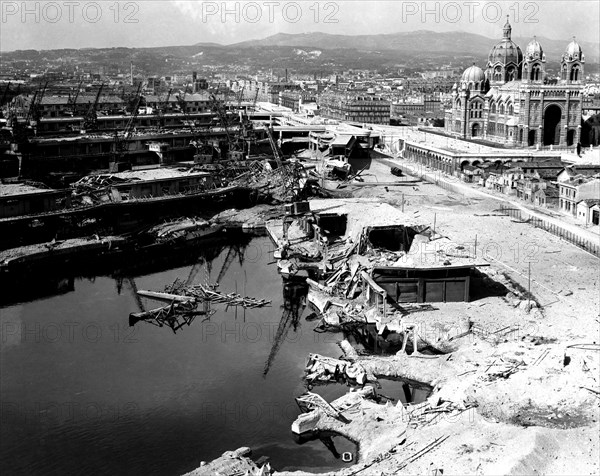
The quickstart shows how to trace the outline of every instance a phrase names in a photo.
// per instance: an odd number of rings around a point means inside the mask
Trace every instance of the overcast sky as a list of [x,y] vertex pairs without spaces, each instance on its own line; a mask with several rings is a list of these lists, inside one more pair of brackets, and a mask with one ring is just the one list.
[[539,1],[487,1],[477,0],[429,2],[399,0],[393,1],[301,1],[269,0],[252,2],[192,1],[170,1],[148,0],[130,2],[70,0],[29,2],[0,0],[2,12],[0,28],[0,48],[3,52],[18,49],[42,49],[121,46],[134,47],[195,44],[199,42],[234,43],[250,39],[263,38],[276,33],[303,33],[315,31],[355,35],[423,30],[444,31],[468,31],[494,38],[501,37],[501,28],[509,14],[514,36],[541,36],[569,41],[574,34],[583,42],[600,42],[600,4],[599,0]]

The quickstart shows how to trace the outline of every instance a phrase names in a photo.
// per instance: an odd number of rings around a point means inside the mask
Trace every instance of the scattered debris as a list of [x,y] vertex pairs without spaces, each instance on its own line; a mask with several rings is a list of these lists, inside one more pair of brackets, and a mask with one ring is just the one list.
[[319,382],[330,382],[340,380],[344,382],[355,382],[362,385],[368,382],[377,382],[376,376],[368,373],[360,364],[337,359],[330,358],[315,354],[309,354],[308,360],[305,369],[307,373],[306,379],[309,384],[313,384]]
[[132,326],[142,320],[159,327],[167,326],[171,328],[174,333],[185,325],[189,326],[198,315],[206,315],[209,317],[216,311],[207,309],[205,310],[197,310],[197,303],[192,300],[174,302],[167,306],[147,311],[143,311],[135,313],[131,313],[129,317],[129,325]]
[[190,299],[193,299],[199,302],[223,303],[229,306],[238,306],[246,308],[253,308],[269,306],[272,302],[269,300],[259,299],[251,297],[243,297],[236,293],[224,293],[217,290],[218,285],[209,285],[199,284],[186,286],[183,281],[176,279],[171,285],[167,286],[166,291],[175,295]]
[[[147,311],[142,309],[138,312],[129,314],[130,327],[142,320],[161,327],[168,326],[175,332],[185,325],[190,325],[197,315],[205,315],[207,320],[216,312],[209,307],[213,303],[222,303],[228,306],[237,306],[245,308],[259,308],[271,305],[271,300],[258,299],[250,297],[243,297],[235,292],[226,294],[216,290],[217,285],[187,285],[177,277],[174,282],[166,287],[165,292],[159,292],[144,290],[136,290],[136,295],[159,301],[168,302],[169,305]],[[198,304],[204,303],[203,310],[198,310]]]
[[430,443],[401,462],[399,464],[396,471],[397,473],[407,466],[409,464],[415,461],[440,445],[449,438],[449,435],[445,435],[437,438]]

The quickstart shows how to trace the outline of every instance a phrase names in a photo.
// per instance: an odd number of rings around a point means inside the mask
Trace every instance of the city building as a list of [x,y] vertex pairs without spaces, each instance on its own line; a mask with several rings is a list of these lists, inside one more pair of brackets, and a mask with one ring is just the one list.
[[599,225],[600,221],[600,198],[593,199],[586,199],[582,200],[577,203],[577,218],[581,221],[587,225]]
[[569,214],[573,216],[577,216],[577,205],[580,201],[589,199],[594,200],[600,198],[600,178],[596,176],[591,178],[585,177],[580,175],[572,178],[570,180],[558,183],[559,191],[559,205],[560,211]]
[[312,103],[316,102],[316,96],[315,91],[309,90],[310,91],[296,90],[285,90],[279,92],[279,105],[291,109],[295,112],[299,112],[301,108],[304,103]]
[[[70,96],[55,96],[43,96],[41,101],[37,100],[36,103],[40,118],[52,118],[72,116],[84,116],[95,102],[96,97],[88,95]],[[115,113],[122,112],[125,106],[125,102],[117,96],[106,95],[98,97],[98,103],[97,110],[109,113]],[[10,105],[10,109],[17,118],[22,118],[26,117],[30,109],[33,96],[27,95],[19,95],[14,98]]]
[[452,108],[446,112],[445,129],[447,133],[463,138],[479,138],[516,147],[537,146],[571,146],[580,142],[581,130],[582,92],[584,84],[584,74],[585,56],[575,38],[568,44],[560,62],[560,78],[556,84],[550,84],[546,76],[546,57],[540,44],[534,37],[524,51],[511,39],[512,28],[508,20],[504,26],[502,40],[491,49],[485,71],[475,64],[464,71],[459,84],[453,85]]
[[548,208],[557,208],[559,201],[559,191],[556,185],[548,182],[546,188],[538,188],[533,194],[533,202],[535,206],[543,207]]
[[204,91],[201,93],[188,94],[183,97],[183,101],[185,102],[186,112],[189,113],[206,112],[211,111],[211,98],[208,92]]
[[322,94],[318,97],[318,102],[320,114],[324,117],[341,121],[378,124],[390,124],[390,117],[391,105],[389,100],[381,96],[360,92],[344,91],[346,92],[334,91],[329,91]]
[[404,97],[396,101],[391,103],[391,118],[397,120],[403,124],[420,125],[425,123],[432,122],[436,119],[444,119],[444,114],[442,108],[441,98],[439,94],[428,94],[409,97]]

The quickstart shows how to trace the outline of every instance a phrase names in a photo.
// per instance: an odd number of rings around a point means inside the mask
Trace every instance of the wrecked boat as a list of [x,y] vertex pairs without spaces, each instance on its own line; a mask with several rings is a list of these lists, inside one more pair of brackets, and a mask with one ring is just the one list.
[[191,241],[212,236],[218,234],[224,229],[223,225],[214,223],[197,217],[185,217],[152,227],[147,233],[152,236],[157,244],[160,244]]
[[0,251],[0,270],[5,272],[30,268],[38,266],[65,265],[83,259],[95,258],[118,250],[124,246],[127,242],[125,238],[116,236],[109,236],[101,237],[97,235],[90,237],[61,240],[54,240],[50,242],[28,245]]

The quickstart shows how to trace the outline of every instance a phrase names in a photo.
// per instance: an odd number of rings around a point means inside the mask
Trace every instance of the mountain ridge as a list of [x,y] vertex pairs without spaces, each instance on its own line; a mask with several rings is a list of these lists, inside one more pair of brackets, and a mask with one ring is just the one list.
[[[428,30],[414,30],[416,31],[379,34],[355,35],[332,34],[321,32],[313,32],[294,34],[280,32],[261,39],[254,39],[222,46],[226,48],[242,48],[268,46],[281,46],[304,47],[326,49],[393,50],[399,48],[408,49],[418,43],[420,50],[426,53],[451,52],[470,53],[476,55],[486,54],[501,38],[490,38],[483,35],[463,31],[449,32],[435,32]],[[537,40],[542,46],[547,57],[551,55],[558,60],[572,39],[557,40],[538,36]],[[596,61],[600,55],[600,47],[584,41],[578,41],[586,55]],[[514,37],[513,40],[524,50],[527,45],[533,38],[521,37]]]

